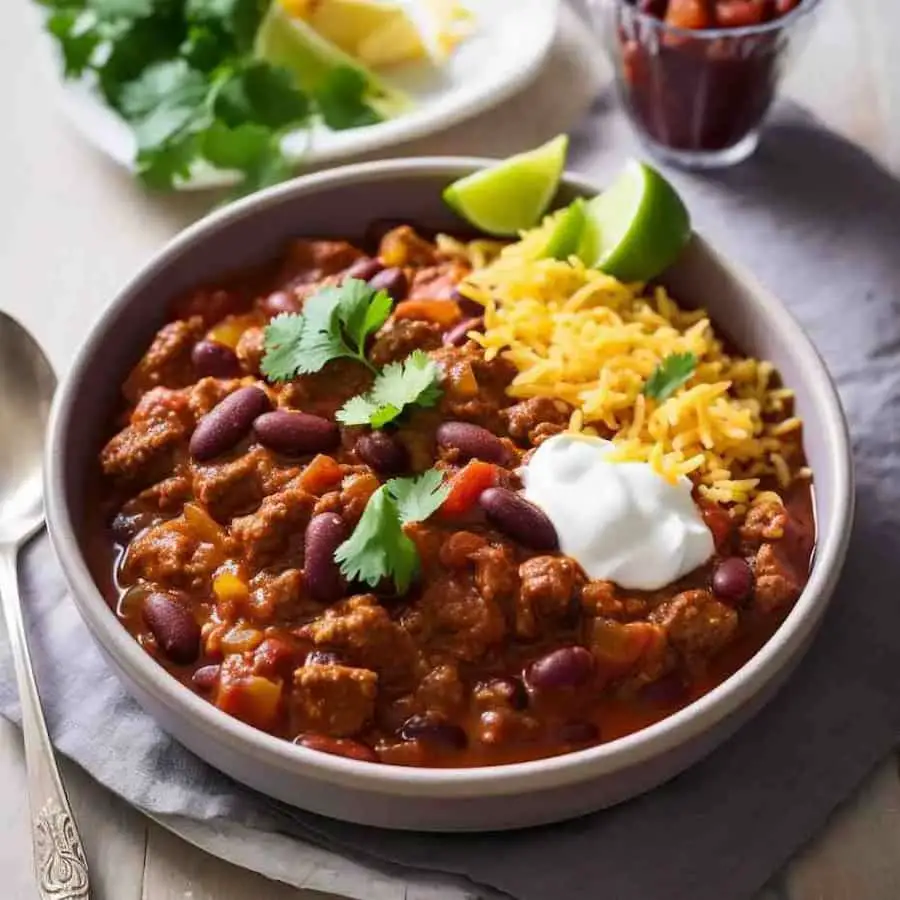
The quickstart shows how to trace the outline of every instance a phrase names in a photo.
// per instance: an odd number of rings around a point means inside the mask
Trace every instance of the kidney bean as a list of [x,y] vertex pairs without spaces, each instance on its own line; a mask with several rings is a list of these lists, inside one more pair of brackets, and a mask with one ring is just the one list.
[[664,706],[682,705],[687,702],[689,695],[688,686],[683,679],[682,675],[678,673],[672,673],[646,685],[641,690],[641,697],[652,703]]
[[195,661],[199,654],[201,632],[198,624],[188,607],[166,594],[153,592],[144,597],[142,608],[144,619],[154,635],[161,650],[171,661],[181,664],[188,664]]
[[535,689],[575,688],[586,684],[594,673],[594,658],[588,650],[577,645],[565,647],[552,651],[536,660],[526,669],[525,678],[528,684]]
[[564,723],[558,730],[558,734],[561,740],[567,743],[584,743],[597,740],[600,734],[598,727],[593,722],[582,720],[576,720]]
[[311,519],[306,529],[304,550],[305,554],[304,562],[305,580],[307,591],[313,600],[324,603],[336,602],[345,592],[346,584],[334,555],[337,548],[348,537],[348,530],[343,520],[337,513],[325,512],[315,516]]
[[208,693],[215,689],[218,683],[220,674],[220,665],[214,664],[205,666],[199,668],[193,673],[192,680],[193,685],[199,690]]
[[301,307],[296,297],[284,291],[275,291],[267,296],[262,303],[263,309],[271,318],[283,313],[296,313],[300,311]]
[[190,452],[195,459],[202,461],[209,460],[233,448],[249,431],[255,419],[271,409],[271,403],[267,395],[261,388],[250,385],[239,389],[226,397],[205,416],[201,418],[191,438],[189,446]]
[[307,655],[303,665],[341,665],[342,661],[338,654],[331,651],[319,650],[312,650]]
[[454,288],[450,294],[450,299],[456,303],[465,318],[476,318],[482,316],[484,312],[484,307],[480,304],[464,296],[458,289]]
[[386,432],[378,430],[361,436],[356,442],[355,449],[360,458],[368,465],[377,472],[384,475],[395,475],[407,468],[409,464],[409,456],[405,446],[395,437]]
[[370,288],[386,291],[395,303],[401,301],[407,296],[409,289],[409,283],[406,275],[402,269],[394,267],[381,270],[369,280]]
[[465,748],[468,742],[465,731],[459,726],[424,715],[417,714],[412,716],[405,721],[400,730],[400,735],[403,740],[408,741],[416,740],[450,749],[460,750]]
[[347,738],[335,738],[323,735],[314,734],[298,735],[293,742],[308,749],[365,762],[378,762],[379,758],[372,748],[358,741]]
[[334,448],[339,443],[340,434],[336,424],[324,418],[306,413],[280,409],[260,415],[254,423],[254,430],[257,440],[268,448],[287,455],[301,455],[325,452]]
[[506,699],[512,709],[519,711],[526,709],[529,703],[528,693],[520,678],[503,676],[491,680],[488,685],[489,689]]
[[735,603],[739,603],[747,599],[752,592],[754,583],[753,573],[749,565],[742,557],[731,557],[722,561],[715,570],[712,577],[712,590],[721,599]]
[[368,282],[378,274],[384,270],[384,265],[376,258],[363,257],[355,261],[344,273],[344,278],[354,278]]
[[518,542],[533,549],[550,551],[558,549],[558,536],[552,522],[543,511],[520,495],[510,489],[499,487],[492,487],[482,492],[478,501],[491,523]]
[[443,344],[447,346],[460,346],[466,343],[468,339],[467,335],[471,331],[480,331],[484,329],[484,319],[482,315],[478,317],[466,319],[461,322],[450,329],[443,335]]
[[507,449],[498,437],[483,427],[471,423],[451,421],[442,423],[437,430],[436,438],[439,445],[448,449],[456,449],[464,459],[476,458],[502,465],[508,462],[509,456]]
[[191,356],[192,362],[200,377],[208,376],[220,378],[238,377],[241,373],[240,363],[236,354],[230,347],[212,340],[201,340],[194,346]]

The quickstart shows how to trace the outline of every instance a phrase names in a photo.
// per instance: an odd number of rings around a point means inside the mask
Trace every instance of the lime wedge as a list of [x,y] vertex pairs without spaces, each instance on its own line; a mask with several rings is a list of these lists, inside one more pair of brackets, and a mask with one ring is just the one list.
[[550,226],[548,237],[542,256],[564,261],[577,252],[581,241],[586,221],[585,202],[582,198],[578,198],[568,206],[548,217]]
[[670,183],[654,169],[636,161],[631,161],[607,190],[587,203],[585,208],[586,218],[584,232],[577,252],[586,265],[597,268],[624,282],[646,281],[655,277],[675,261],[691,237],[691,226],[688,213],[680,197]]
[[290,16],[279,2],[269,4],[268,10],[256,34],[254,52],[256,56],[271,63],[282,66],[292,72],[300,88],[313,93],[335,68],[352,68],[364,76],[367,86],[365,101],[384,118],[390,118],[406,110],[412,103],[403,92],[392,87],[365,66],[325,38],[303,20]]
[[456,181],[444,189],[443,198],[453,209],[468,221],[486,233],[497,236],[514,236],[520,231],[534,227],[540,220],[554,195],[564,167],[568,141],[567,135],[560,135],[541,147],[512,157]]

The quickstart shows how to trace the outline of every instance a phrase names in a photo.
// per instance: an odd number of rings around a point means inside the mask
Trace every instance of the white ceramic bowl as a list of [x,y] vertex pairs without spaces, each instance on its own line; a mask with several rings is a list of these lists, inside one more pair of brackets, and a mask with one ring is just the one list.
[[[827,605],[843,563],[851,527],[853,500],[851,458],[845,422],[835,389],[816,350],[783,306],[745,273],[735,270],[698,236],[665,280],[678,299],[708,308],[715,322],[747,353],[773,360],[796,393],[809,461],[814,471],[818,542],[811,578],[798,602],[774,637],[746,666],[706,696],[663,721],[630,736],[596,747],[540,761],[480,769],[419,769],[368,764],[308,750],[258,731],[223,713],[182,686],[142,650],[114,616],[92,580],[84,556],[85,484],[107,432],[122,380],[164,320],[168,301],[184,289],[207,282],[230,270],[274,257],[292,236],[360,236],[367,222],[380,218],[404,219],[450,230],[460,224],[439,199],[442,187],[487,163],[479,159],[431,158],[354,165],[297,179],[229,206],[182,232],[132,279],[97,322],[57,395],[49,433],[45,484],[49,530],[77,606],[111,666],[132,694],[172,735],[209,763],[250,786],[296,806],[341,819],[387,827],[438,830],[477,830],[514,828],[571,817],[625,800],[674,776],[718,745],[774,693],[804,652]],[[571,175],[560,190],[559,202],[599,188]]]

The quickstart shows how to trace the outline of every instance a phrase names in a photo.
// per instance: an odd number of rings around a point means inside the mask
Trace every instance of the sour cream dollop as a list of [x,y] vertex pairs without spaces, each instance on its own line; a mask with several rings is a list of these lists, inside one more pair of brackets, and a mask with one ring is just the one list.
[[627,589],[650,590],[662,588],[706,562],[714,552],[714,540],[691,496],[691,482],[683,476],[673,485],[654,471],[648,463],[608,461],[612,442],[586,435],[561,434],[542,443],[522,471],[525,497],[544,511],[556,527],[561,551],[576,560],[592,579],[610,580]]

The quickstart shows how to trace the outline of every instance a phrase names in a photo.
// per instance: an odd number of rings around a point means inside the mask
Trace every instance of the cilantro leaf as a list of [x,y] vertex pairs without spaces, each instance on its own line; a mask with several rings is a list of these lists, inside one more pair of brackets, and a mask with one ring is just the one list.
[[50,16],[46,24],[47,31],[56,38],[63,59],[64,73],[67,78],[80,76],[87,67],[102,39],[96,28],[96,17],[92,12],[69,8],[59,9]]
[[690,379],[696,368],[698,360],[693,352],[668,354],[658,365],[645,384],[643,391],[645,395],[659,401],[665,400]]
[[418,554],[413,542],[403,531],[403,525],[424,520],[436,511],[447,495],[450,487],[443,483],[442,472],[432,469],[415,478],[395,478],[383,485],[372,495],[352,535],[338,547],[335,556],[343,574],[350,580],[360,580],[374,587],[387,577],[392,578],[400,595],[406,592],[419,566]]
[[119,97],[119,110],[129,120],[140,120],[162,107],[196,109],[205,99],[208,88],[204,74],[191,68],[184,59],[174,59],[152,64],[143,70],[139,77],[122,85]]
[[388,493],[387,485],[383,485],[371,496],[361,517],[351,536],[336,549],[335,558],[347,580],[360,580],[374,587],[386,578],[392,578],[399,592],[406,593],[418,567],[418,555],[414,544],[403,531],[400,515],[396,502]]
[[154,11],[154,0],[87,0],[85,5],[97,12],[98,16],[105,19],[121,18],[136,19],[150,16]]
[[322,288],[305,301],[302,313],[278,317],[266,330],[264,338],[265,353],[260,370],[273,381],[288,380],[300,374],[319,372],[329,360],[343,357],[353,359],[375,371],[365,356],[365,341],[369,334],[383,322],[390,310],[390,297],[358,279],[348,278],[339,285]]
[[310,105],[306,94],[296,87],[291,73],[286,69],[263,62],[253,62],[237,69],[217,87],[213,102],[214,111],[228,126],[235,127],[248,122],[260,124],[272,129],[279,129],[306,119],[310,112]]
[[329,71],[316,86],[315,99],[319,110],[326,125],[333,130],[341,130],[374,124],[382,121],[381,117],[364,99],[370,84],[362,72],[350,66],[339,66]]
[[449,484],[444,481],[442,472],[436,469],[430,469],[415,478],[394,478],[386,483],[388,492],[396,503],[401,520],[405,523],[423,521],[433,514],[445,500],[449,492]]
[[400,415],[407,406],[415,405],[425,407],[433,406],[441,396],[440,373],[437,366],[424,351],[414,350],[404,361],[389,364],[376,376],[372,389],[366,394],[351,398],[336,414],[336,418],[345,425],[370,425],[374,428],[380,428]]

